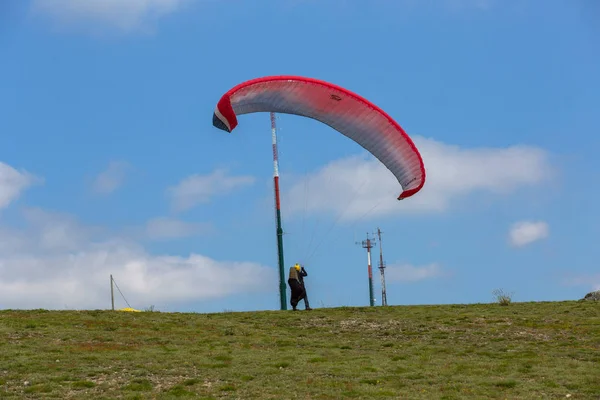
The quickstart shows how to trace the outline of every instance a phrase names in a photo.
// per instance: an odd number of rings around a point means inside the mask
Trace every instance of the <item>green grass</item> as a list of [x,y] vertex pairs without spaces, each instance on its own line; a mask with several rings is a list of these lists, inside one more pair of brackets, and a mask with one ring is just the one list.
[[134,313],[103,311],[0,311],[0,399],[46,398],[109,399],[233,398],[248,399],[355,399],[372,398],[440,399],[489,398],[508,399],[549,398],[596,399],[600,398],[600,303],[574,302],[512,303],[507,307],[496,304],[343,308],[306,311],[279,311],[211,314],[150,312]]

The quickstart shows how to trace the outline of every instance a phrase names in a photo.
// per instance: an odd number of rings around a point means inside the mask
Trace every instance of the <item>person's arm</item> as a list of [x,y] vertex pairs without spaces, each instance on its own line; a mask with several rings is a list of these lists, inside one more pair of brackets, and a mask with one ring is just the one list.
[[305,269],[303,268],[305,267],[301,267],[301,271],[300,271],[302,276],[305,277],[308,275]]

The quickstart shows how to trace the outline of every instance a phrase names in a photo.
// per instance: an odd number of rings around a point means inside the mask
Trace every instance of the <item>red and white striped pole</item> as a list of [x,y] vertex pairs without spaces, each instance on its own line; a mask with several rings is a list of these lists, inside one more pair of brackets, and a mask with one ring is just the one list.
[[280,310],[287,310],[286,289],[283,248],[283,238],[282,240],[283,233],[281,219],[280,194],[279,183],[279,171],[278,160],[277,137],[275,117],[275,113],[270,112],[271,124],[273,156],[274,168],[274,188],[275,204],[277,228],[278,261],[280,280]]

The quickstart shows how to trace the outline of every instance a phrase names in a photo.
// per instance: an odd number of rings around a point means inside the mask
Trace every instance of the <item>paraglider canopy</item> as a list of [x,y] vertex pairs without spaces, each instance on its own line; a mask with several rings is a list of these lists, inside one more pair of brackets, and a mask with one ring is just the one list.
[[426,175],[423,160],[412,140],[395,120],[380,108],[364,98],[342,87],[320,80],[296,76],[269,76],[246,81],[232,88],[223,95],[216,106],[213,116],[213,125],[218,128],[227,132],[232,132],[238,124],[237,116],[250,113],[265,112],[283,113],[307,117],[320,121],[346,136],[367,150],[391,171],[402,187],[398,200],[407,198],[417,193],[424,185]]

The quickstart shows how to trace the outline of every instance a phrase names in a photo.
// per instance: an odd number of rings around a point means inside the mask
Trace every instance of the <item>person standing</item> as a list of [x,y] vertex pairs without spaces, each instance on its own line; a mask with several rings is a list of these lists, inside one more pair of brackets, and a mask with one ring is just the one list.
[[296,308],[300,300],[304,298],[306,294],[304,286],[301,280],[301,267],[297,262],[289,271],[288,284],[291,290],[290,304],[295,312]]
[[302,287],[304,292],[304,296],[303,298],[306,310],[312,310],[312,308],[310,307],[305,285],[304,281],[304,277],[308,275],[303,265],[301,268],[298,275],[298,278]]

